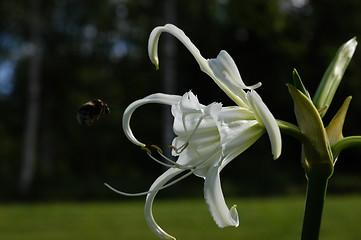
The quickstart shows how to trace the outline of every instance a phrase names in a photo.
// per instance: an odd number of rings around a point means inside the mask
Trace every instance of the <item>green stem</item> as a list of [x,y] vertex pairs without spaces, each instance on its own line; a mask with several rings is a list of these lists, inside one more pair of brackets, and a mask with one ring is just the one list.
[[322,217],[323,207],[326,194],[327,187],[329,176],[325,177],[321,176],[309,176],[308,179],[307,193],[305,211],[301,240],[318,240],[320,229]]
[[347,148],[356,147],[361,147],[361,136],[349,136],[351,137],[346,137],[338,141],[333,145],[332,146],[332,151],[334,156],[337,157],[340,153],[343,150]]
[[302,134],[298,126],[295,125],[291,123],[281,120],[277,120],[277,123],[282,133],[286,134],[295,138],[299,140],[303,139],[302,138]]

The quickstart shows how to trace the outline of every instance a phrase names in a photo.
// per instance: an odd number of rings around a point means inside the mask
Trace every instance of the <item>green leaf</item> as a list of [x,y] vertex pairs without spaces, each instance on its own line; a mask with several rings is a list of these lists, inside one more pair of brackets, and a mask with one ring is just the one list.
[[311,99],[311,98],[308,91],[307,90],[304,85],[296,69],[294,69],[293,72],[293,80],[294,86],[304,94],[310,99]]
[[296,118],[300,129],[303,135],[302,141],[304,154],[304,159],[302,159],[303,166],[308,176],[312,174],[313,175],[325,176],[326,175],[331,176],[333,172],[333,159],[327,135],[321,118],[317,110],[309,98],[299,90],[292,85],[288,84],[289,91],[292,97],[293,98]]
[[315,94],[313,98],[313,102],[317,109],[325,109],[321,113],[321,117],[323,117],[327,111],[328,107],[331,103],[337,89],[341,81],[345,71],[354,53],[357,43],[356,39],[355,37],[350,40],[341,46],[324,74]]
[[335,115],[328,126],[326,128],[327,135],[331,145],[340,140],[344,138],[342,132],[345,119],[348,108],[352,98],[351,96],[347,98],[346,99],[343,104],[339,110]]

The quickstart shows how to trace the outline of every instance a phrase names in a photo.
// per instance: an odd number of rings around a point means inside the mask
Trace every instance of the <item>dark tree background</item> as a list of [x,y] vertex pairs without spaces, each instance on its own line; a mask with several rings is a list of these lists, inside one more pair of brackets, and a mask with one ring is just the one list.
[[[106,182],[125,191],[144,191],[164,169],[149,159],[143,151],[129,143],[121,130],[121,117],[126,106],[135,100],[156,92],[164,92],[164,74],[174,79],[173,94],[182,94],[192,88],[204,105],[219,100],[226,105],[234,105],[219,88],[202,72],[190,54],[177,40],[173,44],[178,50],[171,54],[165,50],[165,35],[160,42],[160,70],[156,72],[148,57],[147,48],[148,36],[154,27],[175,21],[199,48],[206,58],[215,58],[220,50],[226,49],[235,60],[246,84],[263,83],[259,93],[277,118],[294,122],[293,105],[285,84],[292,81],[292,69],[297,69],[309,91],[313,93],[339,46],[354,36],[359,37],[361,33],[361,2],[356,0],[294,0],[250,1],[222,0],[178,1],[124,0],[83,1],[77,0],[29,1],[0,1],[0,200],[29,199],[57,200],[62,199],[113,199],[117,197],[102,184]],[[283,139],[283,152],[280,160],[272,161],[267,135],[230,164],[223,172],[223,188],[229,194],[240,196],[286,194],[304,191],[305,181],[300,161],[300,144],[286,135]],[[361,135],[361,53],[357,49],[329,112],[325,118],[326,124],[347,96],[353,96],[344,131],[345,135]],[[330,192],[361,192],[361,153],[359,148],[343,152],[337,163],[330,187]],[[162,145],[163,129],[166,125],[162,119],[162,108],[158,106],[148,106],[136,112],[133,124],[136,135],[148,144]],[[93,98],[100,98],[109,103],[112,113],[90,127],[80,126],[76,120],[77,109],[84,103]],[[201,196],[202,180],[191,176],[175,188],[164,191],[163,196]],[[169,73],[164,69],[166,65],[162,56],[173,59],[175,68]]]

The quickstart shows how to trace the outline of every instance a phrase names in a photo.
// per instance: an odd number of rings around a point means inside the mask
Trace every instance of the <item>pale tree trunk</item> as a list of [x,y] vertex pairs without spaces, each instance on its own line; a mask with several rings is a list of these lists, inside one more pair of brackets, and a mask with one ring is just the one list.
[[[163,68],[164,73],[162,81],[163,83],[163,89],[164,93],[171,94],[176,94],[177,67],[175,55],[177,50],[176,45],[175,37],[165,34],[163,44],[164,42],[164,54],[161,60]],[[162,116],[163,130],[162,143],[163,147],[170,145],[174,135],[172,128],[173,122],[173,118],[170,112],[169,108],[164,109]],[[164,7],[165,19],[166,23],[176,24],[177,16],[176,17],[177,7],[177,0],[165,0],[164,3]]]
[[34,176],[36,153],[38,138],[39,119],[40,109],[40,97],[41,87],[40,78],[41,58],[41,54],[40,50],[41,46],[40,33],[40,5],[38,0],[30,0],[30,14],[29,19],[31,39],[30,38],[31,43],[30,60],[28,71],[27,96],[26,101],[27,107],[26,111],[25,128],[24,134],[23,155],[20,172],[19,190],[21,195],[26,195],[29,193]]

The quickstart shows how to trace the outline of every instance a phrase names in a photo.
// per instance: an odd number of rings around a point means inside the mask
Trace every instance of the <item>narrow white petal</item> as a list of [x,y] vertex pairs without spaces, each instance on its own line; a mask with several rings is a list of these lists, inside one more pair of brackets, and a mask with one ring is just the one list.
[[151,61],[156,67],[157,69],[159,68],[158,49],[158,43],[160,35],[164,32],[166,32],[174,36],[175,37],[184,44],[185,47],[189,50],[196,60],[202,69],[205,68],[209,68],[206,59],[204,59],[197,48],[185,34],[182,30],[171,24],[166,24],[165,26],[159,27],[154,28],[150,35],[148,43],[148,54]]
[[217,167],[210,167],[208,171],[207,175],[205,179],[204,192],[204,196],[209,208],[211,214],[214,220],[219,227],[224,228],[222,227],[233,226],[238,227],[239,223],[238,214],[236,209],[236,205],[235,205],[229,209],[228,208],[225,202],[221,187],[220,178],[219,173],[220,175],[220,169]]
[[[246,98],[246,94],[244,89],[254,89],[262,85],[260,82],[255,85],[251,86],[246,86],[243,81],[240,74],[238,69],[233,59],[226,51],[222,50],[215,59],[209,59],[208,62],[211,69],[213,73],[217,80],[221,82],[225,86],[228,91],[237,96],[242,100],[242,104],[239,106],[245,107]],[[228,95],[230,94],[226,92]]]
[[[175,240],[175,238],[164,231],[156,222],[153,216],[152,210],[153,202],[154,199],[157,193],[158,192],[152,192],[147,195],[146,200],[144,211],[147,223],[150,228],[159,238],[169,240]],[[155,181],[150,188],[149,191],[151,191],[154,189],[160,188],[164,185],[170,180],[185,170],[176,169],[172,168],[170,169],[169,169],[156,179]]]
[[256,117],[260,124],[265,126],[268,133],[270,139],[273,157],[275,159],[276,159],[280,156],[282,148],[282,142],[280,130],[276,121],[276,120],[261,98],[257,93],[258,92],[251,90],[253,91],[248,92],[247,94],[247,98],[250,106],[254,112]]
[[133,133],[130,127],[130,120],[133,113],[137,108],[145,104],[151,103],[155,103],[169,105],[173,105],[179,102],[181,98],[181,96],[176,95],[172,95],[157,93],[148,96],[142,99],[136,101],[130,104],[126,109],[123,115],[122,126],[123,126],[123,130],[125,134],[130,141],[136,145],[143,147],[145,146],[145,144],[138,141],[133,134]]
[[[164,32],[171,34],[184,44],[184,45],[191,53],[199,65],[201,70],[211,77],[215,82],[234,102],[243,107],[248,107],[245,103],[245,94],[239,87],[249,89],[260,86],[260,84],[255,85],[252,87],[248,87],[243,83],[236,66],[233,60],[225,51],[221,51],[216,59],[207,60],[203,57],[198,49],[185,34],[182,30],[171,24],[166,24],[165,26],[157,27],[151,32],[148,43],[148,54],[151,61],[156,67],[157,69],[159,68],[158,45],[160,35]],[[235,89],[233,87],[234,85],[238,87]]]
[[220,143],[222,147],[222,152],[224,157],[221,168],[225,166],[232,160],[247,149],[252,145],[262,136],[265,131],[264,127],[260,125],[256,119],[252,110],[240,107],[223,107],[218,117],[217,127],[220,137]]
[[222,163],[222,168],[226,166],[228,163],[246,150],[251,146],[263,135],[265,131],[263,127],[255,120],[239,120],[228,123],[219,124],[219,130],[221,138],[221,143],[223,154],[225,158]]

